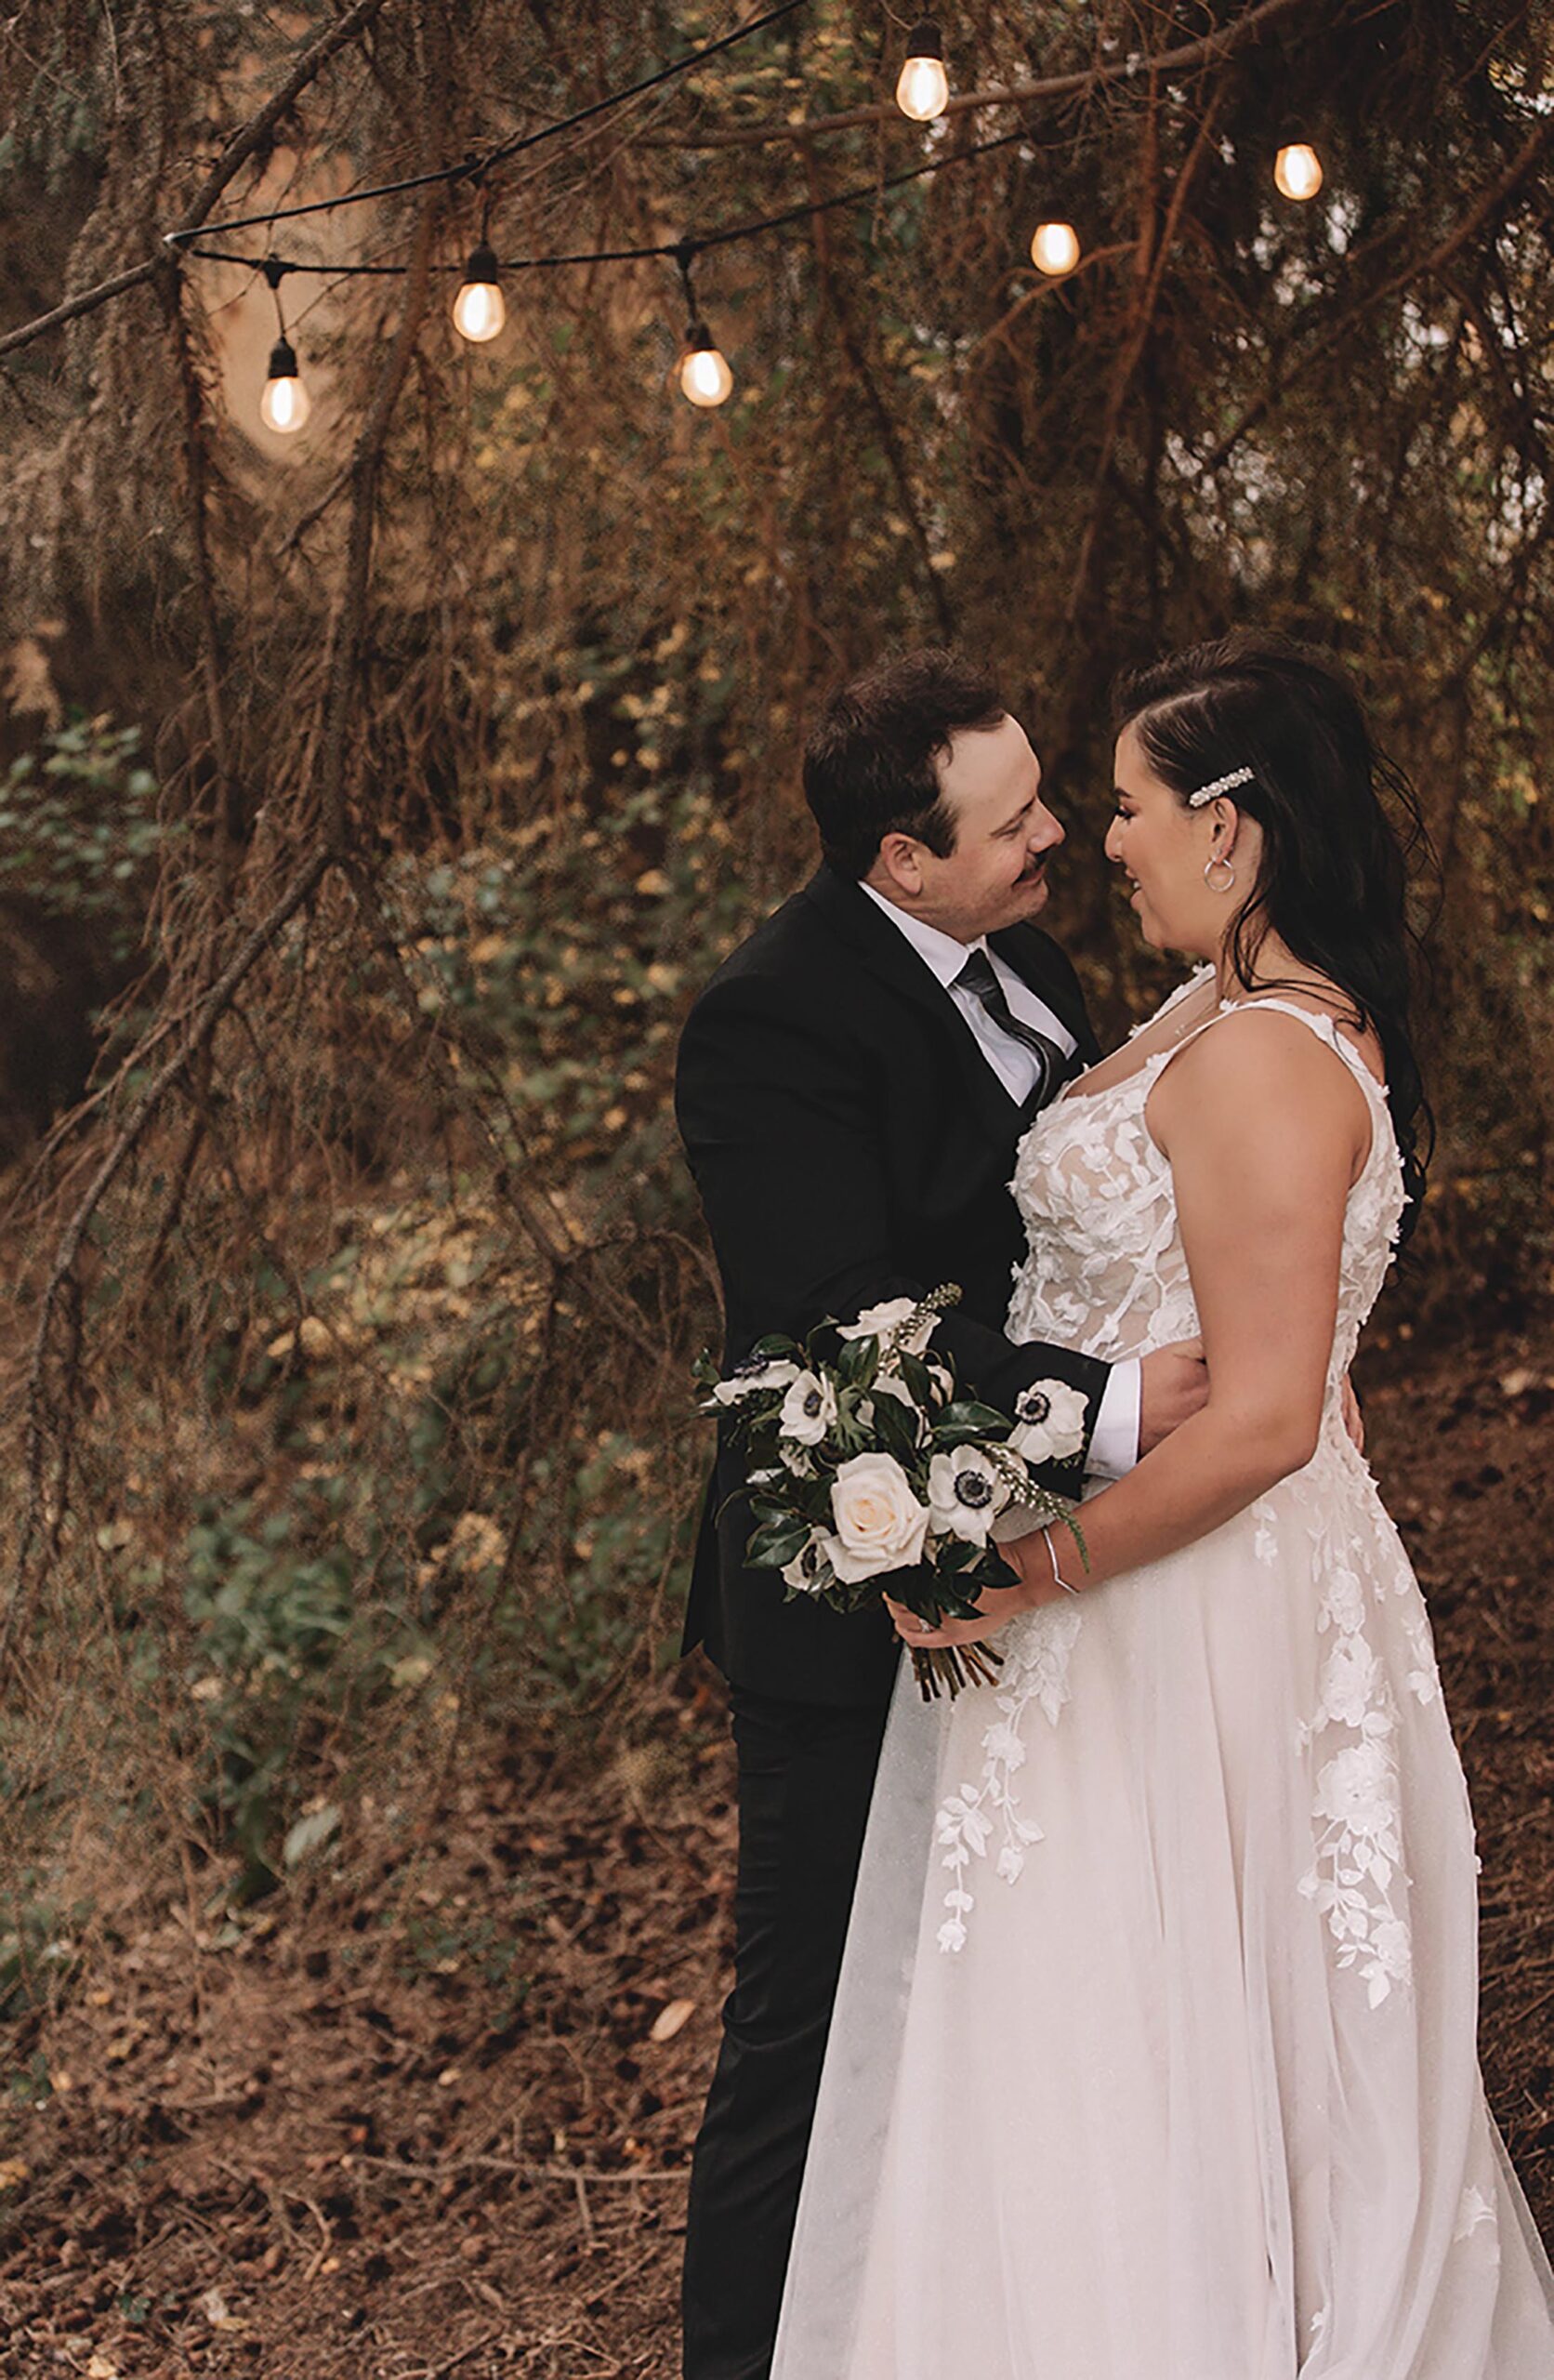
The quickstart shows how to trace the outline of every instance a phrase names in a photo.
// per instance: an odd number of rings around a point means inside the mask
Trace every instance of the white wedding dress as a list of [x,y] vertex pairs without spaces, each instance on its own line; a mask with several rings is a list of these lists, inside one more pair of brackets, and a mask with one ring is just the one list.
[[[1554,2278],[1483,2098],[1477,2058],[1476,1866],[1472,1821],[1416,1580],[1339,1411],[1341,1382],[1387,1269],[1403,1197],[1384,1091],[1326,1019],[1273,1000],[1323,1037],[1366,1090],[1374,1142],[1348,1201],[1336,1338],[1320,1445],[1311,1463],[1187,1551],[1009,1623],[1000,1683],[924,1708],[904,1662],[881,1758],[788,2274],[772,2380],[1554,2380]],[[1145,1130],[1145,1102],[1174,1051],[1161,1048],[1130,1076],[1047,1108],[1021,1144],[1014,1183],[1032,1242],[1011,1301],[1009,1332],[1120,1359],[1196,1333],[1197,1318],[1175,1215],[1171,1171]]]

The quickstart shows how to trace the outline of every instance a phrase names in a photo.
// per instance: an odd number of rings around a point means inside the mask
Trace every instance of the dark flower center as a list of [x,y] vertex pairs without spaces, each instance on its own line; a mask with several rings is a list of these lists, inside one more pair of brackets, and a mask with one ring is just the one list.
[[1038,1424],[1046,1421],[1050,1414],[1050,1399],[1042,1392],[1035,1390],[1026,1390],[1020,1398],[1018,1408],[1021,1418],[1028,1423]]
[[806,1395],[803,1401],[803,1410],[806,1416],[813,1417],[821,1413],[823,1403],[822,1393],[817,1389],[811,1389]]
[[955,1475],[955,1486],[956,1500],[968,1506],[974,1508],[984,1506],[992,1500],[993,1491],[991,1483],[982,1473],[968,1470]]

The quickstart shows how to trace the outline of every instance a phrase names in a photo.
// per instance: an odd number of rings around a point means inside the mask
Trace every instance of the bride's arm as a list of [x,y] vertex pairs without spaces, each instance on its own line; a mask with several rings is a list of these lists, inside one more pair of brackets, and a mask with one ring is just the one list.
[[[1171,1163],[1181,1234],[1209,1366],[1208,1403],[1121,1480],[1084,1504],[1082,1519],[1088,1566],[1065,1524],[1050,1531],[1064,1579],[1082,1591],[1199,1540],[1310,1460],[1316,1447],[1335,1329],[1346,1196],[1369,1147],[1369,1106],[1346,1065],[1300,1022],[1276,1012],[1246,1011],[1206,1032],[1165,1070],[1148,1103],[1147,1129]],[[987,1619],[928,1635],[903,1629],[913,1644],[967,1641],[1060,1593],[1040,1535],[1000,1547],[1021,1571],[1021,1583],[982,1598]]]

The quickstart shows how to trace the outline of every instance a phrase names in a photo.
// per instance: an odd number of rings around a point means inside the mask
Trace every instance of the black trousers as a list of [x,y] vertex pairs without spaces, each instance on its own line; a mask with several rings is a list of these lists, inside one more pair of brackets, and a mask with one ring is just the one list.
[[736,1886],[736,1982],[723,2012],[724,2036],[691,2169],[682,2300],[685,2380],[768,2380],[807,2147],[887,1709],[823,1709],[731,1688],[731,1697],[739,1767],[740,1853]]

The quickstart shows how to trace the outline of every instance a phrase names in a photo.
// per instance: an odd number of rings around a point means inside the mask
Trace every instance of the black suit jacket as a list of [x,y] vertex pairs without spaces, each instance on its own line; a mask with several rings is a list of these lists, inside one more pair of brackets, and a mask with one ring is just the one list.
[[[676,1112],[721,1271],[726,1310],[725,1368],[768,1332],[802,1336],[827,1316],[844,1319],[882,1300],[958,1281],[964,1299],[938,1326],[935,1343],[953,1356],[960,1387],[1007,1412],[1029,1382],[1058,1377],[1086,1395],[1086,1448],[1109,1368],[1069,1349],[1014,1345],[1001,1334],[1013,1271],[1026,1242],[1007,1185],[1016,1144],[1031,1117],[1006,1093],[949,994],[858,884],[824,866],[723,964],[691,1010],[679,1045]],[[731,1682],[799,1701],[840,1705],[878,1703],[889,1694],[899,1643],[881,1606],[844,1616],[809,1599],[789,1600],[783,1580],[742,1559],[752,1523],[742,1495],[744,1456],[724,1445],[716,1462],[694,1565],[684,1649],[702,1642]],[[993,947],[1071,1027],[1081,1064],[1099,1055],[1073,970],[1050,938],[1032,924],[993,936]]]

